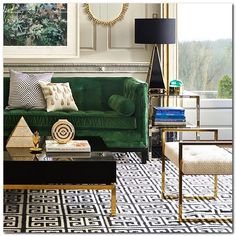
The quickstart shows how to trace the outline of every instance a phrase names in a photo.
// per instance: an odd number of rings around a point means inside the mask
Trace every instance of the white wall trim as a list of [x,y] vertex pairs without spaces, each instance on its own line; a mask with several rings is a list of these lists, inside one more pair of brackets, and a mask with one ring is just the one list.
[[7,63],[5,64],[4,65],[4,74],[9,73],[9,69],[13,69],[17,71],[25,72],[29,72],[40,73],[44,72],[67,73],[77,73],[75,72],[84,73],[147,73],[149,65],[148,63],[65,63],[61,64],[61,63],[56,64],[56,63],[51,64],[49,63],[45,64],[41,63],[35,63],[31,64],[27,63],[23,64]]

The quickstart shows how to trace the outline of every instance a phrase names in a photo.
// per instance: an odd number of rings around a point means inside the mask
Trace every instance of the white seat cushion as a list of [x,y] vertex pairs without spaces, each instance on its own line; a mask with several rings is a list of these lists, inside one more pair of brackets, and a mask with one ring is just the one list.
[[[228,175],[232,174],[232,154],[224,149],[214,145],[184,145],[183,148],[183,173],[186,174],[211,175]],[[165,142],[165,148],[164,153],[167,158],[171,161],[179,168],[179,142]]]

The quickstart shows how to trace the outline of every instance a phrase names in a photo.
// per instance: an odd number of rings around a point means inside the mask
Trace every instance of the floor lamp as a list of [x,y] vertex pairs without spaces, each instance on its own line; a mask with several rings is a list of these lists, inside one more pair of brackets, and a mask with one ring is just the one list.
[[157,44],[175,44],[175,19],[144,18],[142,19],[135,19],[135,43],[146,44],[154,44],[151,57],[149,68],[147,76],[147,82],[149,86],[149,92],[153,92],[164,93],[165,91],[165,85],[163,80],[163,76],[162,69],[160,62],[159,50],[158,49]]

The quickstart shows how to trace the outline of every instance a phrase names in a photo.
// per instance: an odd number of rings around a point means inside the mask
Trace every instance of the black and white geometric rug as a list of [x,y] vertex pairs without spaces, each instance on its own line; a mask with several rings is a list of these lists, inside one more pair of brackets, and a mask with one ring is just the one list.
[[[81,191],[73,190],[8,190],[4,192],[4,233],[22,232],[31,233],[143,233],[232,233],[233,229],[232,224],[227,222],[205,223],[183,223],[179,224],[177,219],[178,211],[178,200],[163,200],[160,198],[161,178],[161,163],[160,159],[154,159],[146,164],[140,164],[140,160],[135,153],[129,153],[125,154],[114,154],[117,160],[117,217],[110,217],[110,192],[106,190],[101,191],[85,190]],[[221,216],[232,217],[232,176],[219,176],[218,199],[209,201],[184,200],[184,214],[193,217],[217,217]],[[188,176],[184,178],[184,193],[193,194],[212,194],[213,186],[213,181],[212,177],[206,176]],[[175,167],[167,162],[166,172],[167,176],[167,192],[177,193],[178,181],[177,171]]]

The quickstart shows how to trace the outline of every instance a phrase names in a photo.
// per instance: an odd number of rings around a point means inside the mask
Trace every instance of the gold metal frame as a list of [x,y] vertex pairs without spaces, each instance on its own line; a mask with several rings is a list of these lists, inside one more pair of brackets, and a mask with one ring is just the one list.
[[[161,197],[164,199],[178,199],[179,201],[179,209],[178,218],[179,222],[195,222],[204,221],[208,222],[225,221],[231,221],[232,223],[232,218],[225,218],[227,217],[221,218],[183,218],[183,198],[190,199],[194,199],[201,200],[206,199],[210,200],[212,199],[216,199],[218,193],[217,188],[218,180],[217,175],[214,175],[214,195],[212,196],[184,196],[182,193],[183,182],[183,178],[184,174],[182,170],[183,162],[183,146],[186,145],[232,145],[232,141],[217,141],[218,139],[218,130],[216,129],[189,128],[163,128],[162,131],[162,176]],[[203,132],[213,132],[214,136],[214,140],[210,141],[179,141],[179,192],[178,196],[168,195],[165,194],[165,156],[164,154],[166,138],[165,137],[167,132],[198,132],[196,133]]]
[[4,189],[29,189],[34,190],[47,189],[51,189],[70,190],[111,190],[111,216],[116,216],[116,185],[117,184],[113,183],[109,185],[91,185],[87,184],[75,185],[65,185],[67,184],[61,185],[56,185],[51,184],[47,185],[19,185],[15,184],[9,185],[4,185]]
[[91,20],[96,24],[100,24],[106,26],[112,26],[116,23],[124,18],[124,16],[128,9],[129,3],[123,3],[122,5],[122,9],[119,15],[113,20],[108,21],[104,21],[100,19],[99,19],[95,16],[93,14],[90,9],[90,7],[88,3],[84,3],[83,5],[85,13],[89,15],[88,16],[89,20]]

